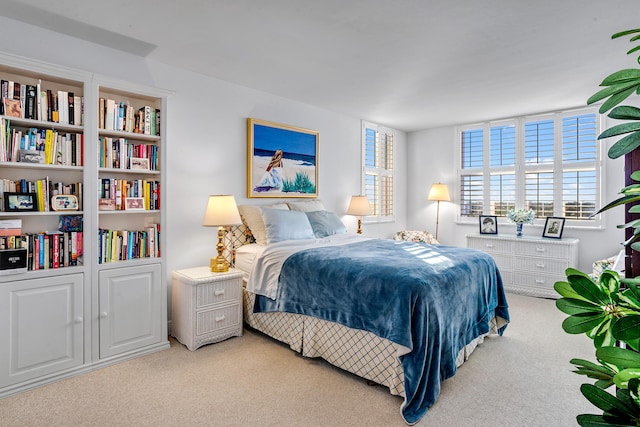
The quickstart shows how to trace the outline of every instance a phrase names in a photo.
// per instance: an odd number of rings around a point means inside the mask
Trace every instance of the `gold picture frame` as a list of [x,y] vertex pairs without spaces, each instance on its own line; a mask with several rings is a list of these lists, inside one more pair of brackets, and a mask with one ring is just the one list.
[[319,132],[298,127],[252,118],[247,118],[247,198],[314,198],[318,197],[318,162]]

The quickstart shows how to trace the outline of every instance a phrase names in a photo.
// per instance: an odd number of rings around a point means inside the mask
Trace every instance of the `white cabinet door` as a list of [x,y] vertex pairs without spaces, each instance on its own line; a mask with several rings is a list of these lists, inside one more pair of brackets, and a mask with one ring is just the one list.
[[140,349],[149,345],[160,343],[161,339],[162,307],[161,292],[162,288],[161,279],[161,264],[152,264],[143,266],[101,270],[99,274],[99,313],[100,355],[101,359]]
[[68,275],[16,281],[0,284],[0,344],[0,388],[6,386],[83,365],[83,274]]

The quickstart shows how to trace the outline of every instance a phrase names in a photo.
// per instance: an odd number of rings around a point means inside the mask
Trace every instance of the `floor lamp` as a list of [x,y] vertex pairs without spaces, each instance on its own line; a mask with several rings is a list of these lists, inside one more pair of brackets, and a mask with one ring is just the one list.
[[446,184],[438,183],[432,185],[430,191],[428,195],[428,200],[437,201],[436,231],[435,235],[436,241],[438,238],[439,212],[439,207],[440,201],[450,201],[450,198],[448,188]]

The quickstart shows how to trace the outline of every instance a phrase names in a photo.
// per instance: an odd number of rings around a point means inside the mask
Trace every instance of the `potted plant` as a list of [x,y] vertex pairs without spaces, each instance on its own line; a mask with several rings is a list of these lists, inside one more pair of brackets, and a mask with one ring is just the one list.
[[[584,333],[594,341],[597,363],[575,358],[570,361],[576,368],[575,372],[595,380],[592,384],[583,384],[580,391],[591,403],[601,410],[602,414],[582,414],[577,417],[578,425],[585,427],[608,426],[640,426],[640,279],[629,277],[623,278],[615,271],[605,270],[596,282],[588,275],[570,267],[566,270],[567,282],[556,282],[554,288],[562,296],[556,302],[558,309],[569,315],[562,324],[564,331],[573,334]],[[608,117],[628,121],[605,130],[598,138],[602,139],[615,136],[626,135],[609,148],[608,157],[614,158],[635,153],[640,145],[640,109],[630,106],[618,106],[633,93],[640,95],[640,69],[626,69],[614,73],[604,79],[601,84],[604,88],[588,99],[589,104],[606,99],[598,111],[603,114],[610,110]],[[640,170],[630,174],[631,183],[621,190],[622,196],[599,210],[596,214],[620,205],[626,205],[640,201]],[[624,244],[633,250],[640,251],[640,219],[633,219],[618,228],[632,230]],[[632,34],[631,42],[640,40],[640,28],[613,34],[612,39]],[[640,213],[640,205],[627,207],[627,215]],[[628,54],[640,50],[640,45],[628,50]]]

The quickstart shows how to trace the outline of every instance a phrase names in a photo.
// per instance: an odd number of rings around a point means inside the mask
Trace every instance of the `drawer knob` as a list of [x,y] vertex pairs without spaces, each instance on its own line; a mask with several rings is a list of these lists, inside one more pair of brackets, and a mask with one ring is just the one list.
[[492,248],[495,246],[492,244],[486,244],[486,247],[488,248]]
[[546,282],[542,279],[536,279],[535,282],[539,284],[543,284]]
[[221,316],[217,316],[215,317],[215,321],[218,322],[225,320],[225,316],[223,315]]
[[538,263],[537,262],[536,267],[540,268],[544,268],[545,266],[546,265],[542,263]]
[[223,290],[216,290],[214,293],[215,297],[216,296],[224,295],[225,291]]
[[537,247],[536,250],[538,252],[544,253],[545,252],[545,248]]

